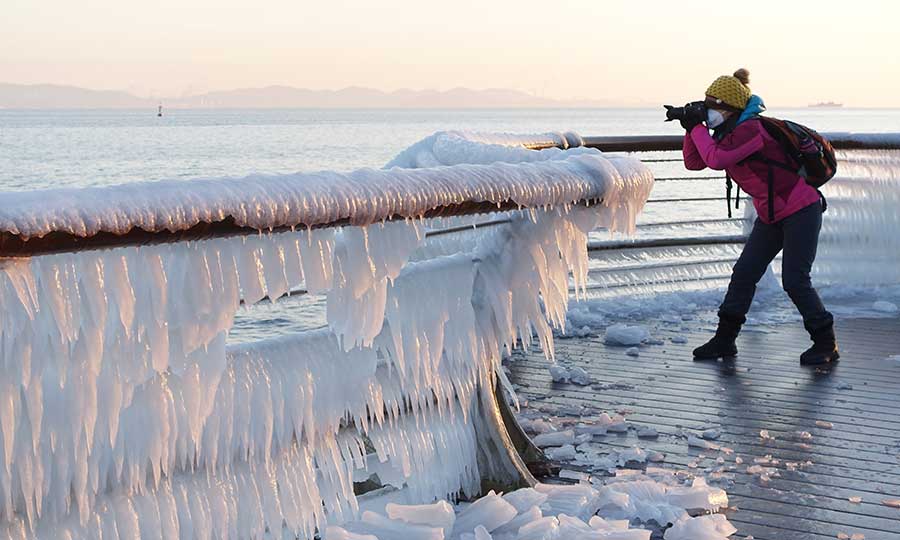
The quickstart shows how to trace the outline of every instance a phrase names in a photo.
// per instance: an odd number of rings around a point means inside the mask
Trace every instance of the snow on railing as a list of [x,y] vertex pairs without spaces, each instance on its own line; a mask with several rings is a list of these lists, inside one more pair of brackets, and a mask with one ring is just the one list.
[[[99,538],[114,530],[128,538],[223,537],[258,538],[284,530],[307,539],[327,524],[351,520],[358,510],[352,483],[376,471],[382,483],[403,487],[407,503],[479,492],[479,479],[511,484],[528,475],[517,456],[502,455],[509,442],[501,426],[493,394],[501,353],[536,334],[545,351],[552,356],[552,328],[564,326],[570,274],[583,289],[587,270],[587,233],[599,225],[629,232],[650,191],[653,177],[641,163],[629,158],[608,158],[593,150],[541,152],[542,162],[528,163],[500,147],[494,164],[205,180],[0,195],[1,254],[19,256],[0,260],[0,352],[0,535],[15,538]],[[327,293],[328,329],[239,346],[227,346],[228,331],[241,304],[276,298],[302,283],[310,293]],[[496,206],[510,211],[510,221],[463,251],[422,260],[423,216],[456,207],[456,213],[481,212]],[[197,227],[212,239],[181,236]],[[489,151],[472,147],[487,164]]]
[[[557,159],[563,155],[567,156],[592,153],[590,149],[582,148],[583,140],[580,135],[571,132],[531,135],[462,132],[458,131],[446,131],[433,134],[407,148],[386,165],[386,167],[420,168],[466,164],[490,164],[498,161],[513,162],[530,162]],[[562,150],[573,149],[565,154]],[[532,150],[528,148],[540,148],[540,150]]]
[[[125,184],[120,186],[73,189],[53,189],[5,193],[0,211],[0,256],[21,255],[130,243],[179,240],[194,236],[344,225],[362,226],[385,220],[490,210],[494,207],[542,207],[613,198],[646,186],[647,170],[636,159],[604,157],[588,149],[541,152],[543,160],[533,163],[504,163],[523,161],[530,151],[517,147],[511,156],[503,153],[504,146],[497,146],[494,161],[481,156],[479,161],[490,165],[459,165],[452,168],[371,170],[363,169],[349,173],[327,172],[281,175],[255,175],[243,178],[206,179]],[[624,199],[604,205],[615,211],[633,212]]]

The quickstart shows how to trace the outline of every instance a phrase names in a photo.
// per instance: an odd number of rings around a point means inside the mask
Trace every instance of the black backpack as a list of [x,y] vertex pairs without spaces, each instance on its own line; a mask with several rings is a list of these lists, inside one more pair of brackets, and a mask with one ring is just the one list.
[[813,129],[791,121],[760,116],[759,119],[766,130],[782,147],[788,156],[793,160],[794,164],[783,164],[775,161],[771,164],[796,172],[803,177],[808,184],[818,189],[835,176],[837,169],[837,162],[834,149],[829,141]]
[[833,147],[827,139],[814,130],[795,122],[770,117],[756,116],[766,131],[783,149],[790,162],[785,163],[767,158],[757,153],[747,159],[762,161],[769,166],[768,184],[769,214],[770,221],[774,221],[774,191],[772,167],[778,167],[800,175],[807,183],[818,191],[822,202],[823,212],[827,209],[827,202],[819,188],[835,176],[837,169],[837,161]]

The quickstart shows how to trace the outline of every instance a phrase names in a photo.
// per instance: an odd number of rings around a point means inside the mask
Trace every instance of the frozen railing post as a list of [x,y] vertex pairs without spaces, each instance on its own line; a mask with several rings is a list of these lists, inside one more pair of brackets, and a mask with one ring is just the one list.
[[[532,140],[579,141],[573,134],[520,138],[442,133],[399,155],[392,169],[136,184],[111,187],[2,194],[0,204],[0,362],[0,535],[5,538],[98,538],[115,532],[126,537],[175,538],[180,536],[260,538],[278,529],[309,539],[325,526],[356,518],[360,503],[353,486],[377,478],[382,490],[408,503],[474,496],[486,486],[507,488],[534,481],[515,447],[529,443],[516,427],[500,391],[505,379],[499,363],[503,352],[536,339],[552,357],[552,328],[564,325],[570,277],[583,289],[587,268],[587,233],[597,226],[631,231],[653,183],[647,169],[634,159],[606,157],[591,149],[530,151],[522,146]],[[327,327],[234,346],[226,340],[237,310],[266,298],[276,301],[299,286],[326,297]],[[426,228],[486,212],[504,212],[504,224],[463,240],[427,234]]]

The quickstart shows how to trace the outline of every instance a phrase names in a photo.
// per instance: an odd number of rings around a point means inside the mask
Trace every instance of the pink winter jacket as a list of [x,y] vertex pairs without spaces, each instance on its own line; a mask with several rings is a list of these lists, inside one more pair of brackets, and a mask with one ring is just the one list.
[[[683,155],[686,168],[690,170],[701,170],[707,167],[716,170],[726,170],[743,191],[751,196],[759,218],[765,223],[770,223],[767,179],[769,174],[769,165],[759,160],[744,160],[757,152],[770,159],[789,164],[789,159],[778,143],[769,135],[758,119],[749,119],[740,124],[720,141],[714,141],[705,125],[697,125],[683,140]],[[775,221],[779,221],[820,200],[818,192],[804,181],[800,175],[778,167],[773,167]]]

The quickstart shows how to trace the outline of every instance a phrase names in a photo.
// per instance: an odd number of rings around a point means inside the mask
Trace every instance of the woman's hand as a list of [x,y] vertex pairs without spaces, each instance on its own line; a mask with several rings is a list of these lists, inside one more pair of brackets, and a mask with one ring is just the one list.
[[706,109],[702,102],[693,102],[685,105],[684,110],[684,117],[679,120],[683,128],[689,133],[693,128],[702,123],[706,120]]

